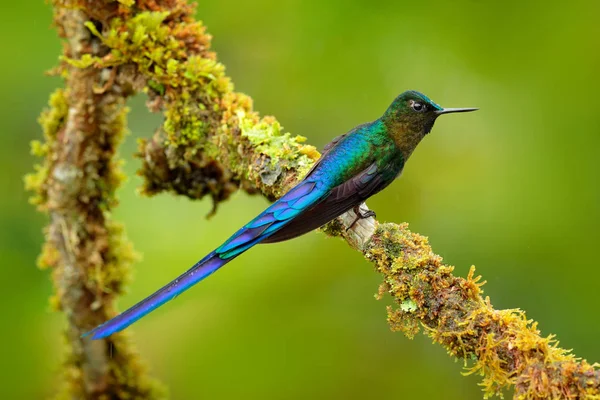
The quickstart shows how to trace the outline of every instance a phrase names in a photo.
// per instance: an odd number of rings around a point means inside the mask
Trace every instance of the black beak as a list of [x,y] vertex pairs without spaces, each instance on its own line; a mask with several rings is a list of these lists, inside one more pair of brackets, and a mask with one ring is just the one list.
[[436,115],[440,115],[450,113],[469,112],[478,110],[478,108],[445,108],[441,110],[435,112]]

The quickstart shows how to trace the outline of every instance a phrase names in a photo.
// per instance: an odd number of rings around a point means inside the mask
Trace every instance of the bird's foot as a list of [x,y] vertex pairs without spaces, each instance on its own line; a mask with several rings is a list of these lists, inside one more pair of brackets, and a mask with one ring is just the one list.
[[349,227],[346,228],[346,231],[350,230],[359,220],[364,219],[371,217],[376,217],[376,213],[374,211],[370,210],[363,212],[360,207],[360,205],[353,207],[353,210],[356,215],[356,216],[355,220],[351,223]]

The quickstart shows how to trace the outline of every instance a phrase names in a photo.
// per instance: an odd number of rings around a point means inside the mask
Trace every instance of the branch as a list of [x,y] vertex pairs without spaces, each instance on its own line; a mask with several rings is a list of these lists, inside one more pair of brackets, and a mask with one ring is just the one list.
[[[65,77],[65,89],[57,89],[50,99],[50,108],[41,115],[40,122],[44,130],[46,143],[34,142],[32,146],[34,154],[45,157],[43,165],[36,166],[36,172],[26,177],[26,187],[35,192],[32,202],[49,215],[50,222],[45,230],[46,240],[38,263],[41,268],[51,268],[55,294],[51,301],[52,306],[64,313],[68,321],[64,334],[67,350],[63,368],[63,384],[56,398],[89,399],[150,399],[162,397],[164,390],[156,383],[146,377],[145,369],[125,336],[114,336],[105,341],[89,341],[81,338],[81,334],[115,314],[114,297],[122,292],[130,264],[136,258],[131,245],[122,233],[122,226],[111,219],[110,212],[116,204],[115,191],[122,179],[115,153],[126,129],[126,114],[125,99],[134,92],[121,83],[124,76],[115,77],[116,69],[79,68],[63,64],[56,72]],[[87,56],[101,57],[111,51],[83,25],[91,18],[84,11],[57,4],[54,11],[55,22],[61,36],[67,39],[64,49],[64,57],[79,58]]]
[[[107,93],[147,92],[149,110],[164,112],[165,121],[152,137],[140,142],[139,157],[144,161],[140,173],[144,178],[143,193],[150,195],[168,191],[195,199],[210,195],[215,207],[240,187],[248,193],[258,193],[272,200],[279,197],[304,175],[319,155],[314,147],[303,144],[304,138],[285,133],[273,117],[260,118],[252,109],[251,98],[233,91],[233,85],[209,48],[210,39],[201,24],[193,20],[193,9],[182,0],[137,0],[120,0],[121,3],[81,1],[76,4],[90,20],[85,23],[89,33],[106,52],[91,51],[67,52],[63,65],[73,74],[93,74],[96,80],[107,74],[100,97],[88,97],[88,105],[108,105],[104,99]],[[390,293],[396,306],[388,308],[388,320],[392,328],[412,337],[423,327],[426,334],[446,348],[451,356],[463,359],[467,374],[476,373],[483,376],[482,385],[486,395],[501,395],[504,389],[514,387],[516,399],[571,398],[600,398],[600,372],[596,366],[580,360],[558,346],[552,336],[543,338],[533,322],[520,310],[494,310],[489,299],[482,297],[480,278],[475,276],[473,267],[466,279],[452,275],[453,268],[442,263],[442,258],[432,251],[425,237],[410,232],[406,224],[381,224],[371,218],[359,221],[350,231],[345,229],[355,217],[351,211],[322,228],[327,234],[341,237],[366,257],[384,277],[378,294]],[[121,282],[119,277],[110,286],[98,280],[85,304],[93,318],[70,320],[73,329],[87,328],[113,312],[111,304]],[[96,140],[119,131],[101,124],[74,154],[85,155]],[[56,206],[49,190],[42,190],[42,202],[53,216],[49,232],[58,231],[61,225]],[[77,171],[89,171],[83,176],[76,175],[82,189],[91,182],[95,185],[106,176],[77,165]],[[58,255],[51,251],[57,267],[69,264],[71,251],[55,238]],[[81,238],[81,219],[90,213],[81,213],[62,219],[78,227],[75,231]],[[70,107],[55,105],[47,115],[59,114]],[[47,189],[57,177],[46,176],[39,180]],[[56,138],[49,134],[50,148],[70,146],[55,145]],[[93,354],[86,352],[81,358],[88,363]],[[106,266],[100,262],[97,266],[107,277]],[[54,152],[48,151],[46,164],[55,165],[49,159]],[[79,240],[77,248],[89,249]],[[80,19],[78,35],[84,35]],[[72,231],[67,231],[66,238],[72,238]],[[83,200],[80,192],[74,199]]]

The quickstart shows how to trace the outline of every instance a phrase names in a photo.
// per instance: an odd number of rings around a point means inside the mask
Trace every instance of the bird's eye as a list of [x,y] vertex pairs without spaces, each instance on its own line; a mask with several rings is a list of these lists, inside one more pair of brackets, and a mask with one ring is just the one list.
[[422,103],[414,101],[413,101],[411,105],[412,109],[417,112],[422,112],[426,111],[426,105]]

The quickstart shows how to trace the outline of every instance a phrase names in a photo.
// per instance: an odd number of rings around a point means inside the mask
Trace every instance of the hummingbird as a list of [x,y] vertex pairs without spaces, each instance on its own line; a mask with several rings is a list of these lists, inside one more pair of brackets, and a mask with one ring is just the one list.
[[216,249],[207,255],[178,277],[151,295],[120,314],[83,335],[96,339],[102,339],[122,330],[199,282],[258,243],[273,243],[291,239],[320,227],[335,218],[352,209],[358,215],[351,226],[362,218],[366,218],[376,215],[373,211],[362,211],[359,206],[366,200],[386,187],[400,175],[408,159],[422,139],[430,132],[437,118],[444,114],[474,111],[478,108],[442,108],[422,93],[415,91],[406,91],[396,97],[381,117],[371,122],[365,123],[334,139],[324,147],[322,155],[302,180],[252,220],[241,228]]

